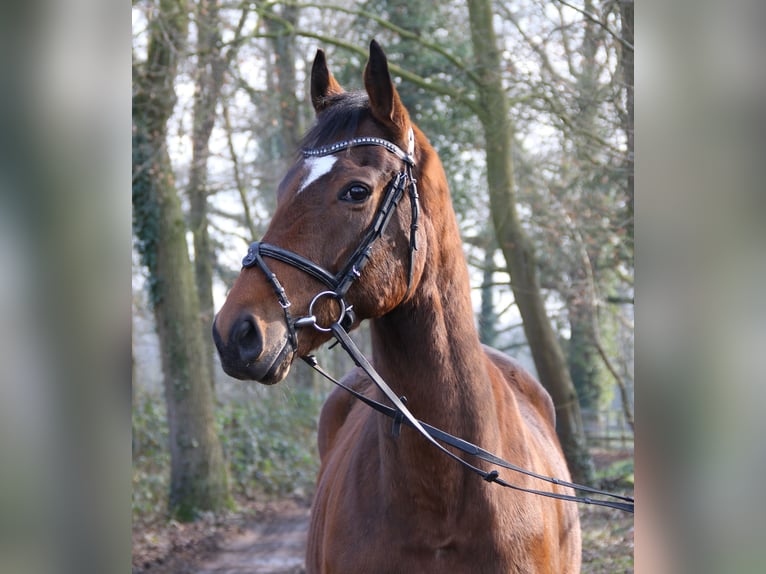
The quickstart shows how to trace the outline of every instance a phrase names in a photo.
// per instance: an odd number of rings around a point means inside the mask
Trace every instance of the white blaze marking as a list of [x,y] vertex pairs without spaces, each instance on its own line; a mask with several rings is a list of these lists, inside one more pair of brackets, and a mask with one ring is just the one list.
[[304,161],[309,169],[309,172],[304,179],[298,193],[300,193],[304,190],[320,177],[330,172],[338,157],[332,156],[324,156],[322,157],[309,158]]

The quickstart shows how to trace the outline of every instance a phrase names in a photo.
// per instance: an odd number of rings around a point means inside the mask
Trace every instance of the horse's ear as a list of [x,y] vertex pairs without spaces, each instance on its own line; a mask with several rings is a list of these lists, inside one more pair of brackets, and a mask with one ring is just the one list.
[[364,84],[369,98],[371,111],[374,117],[385,125],[392,127],[398,136],[404,137],[405,132],[411,127],[408,113],[402,103],[393,83],[390,75],[386,56],[377,41],[372,40],[370,44],[370,54],[364,73]]
[[313,63],[311,75],[311,100],[316,113],[320,112],[331,104],[329,101],[330,96],[336,95],[344,92],[343,88],[337,82],[328,68],[324,50],[318,49]]

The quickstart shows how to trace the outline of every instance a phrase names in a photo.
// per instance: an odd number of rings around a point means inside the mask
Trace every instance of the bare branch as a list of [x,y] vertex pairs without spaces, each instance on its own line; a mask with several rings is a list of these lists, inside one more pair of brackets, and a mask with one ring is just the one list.
[[250,234],[251,239],[257,237],[257,230],[253,219],[250,210],[245,187],[242,181],[240,173],[238,157],[235,151],[233,142],[231,125],[228,105],[224,102],[222,106],[226,131],[227,143],[231,161],[232,161],[235,183],[241,199],[244,213],[245,224]]
[[295,3],[289,2],[285,3],[299,7],[309,7],[332,10],[369,19],[384,28],[392,31],[403,38],[418,42],[420,45],[440,55],[446,59],[456,68],[465,74],[474,84],[479,85],[480,80],[476,74],[461,60],[449,52],[442,46],[428,41],[417,34],[394,24],[370,12],[363,10],[352,9],[336,5],[312,3]]
[[620,304],[626,304],[635,305],[634,297],[618,296],[607,296],[605,300],[606,303],[622,305]]
[[616,32],[611,29],[607,24],[594,15],[589,13],[583,9],[570,3],[565,0],[556,0],[557,2],[574,10],[583,15],[585,18],[601,27],[615,39],[623,45],[627,49],[634,52],[634,46],[623,38]]
[[[447,59],[467,76],[473,82],[477,82],[477,77],[465,64],[438,45],[428,42],[415,34],[387,22],[368,12],[344,8],[336,6],[307,3],[290,3],[297,7],[305,7],[324,8],[350,14],[354,14],[371,19],[377,23],[405,37],[419,42],[422,46],[439,54]],[[455,89],[441,82],[437,82],[406,70],[389,61],[389,68],[392,73],[417,86],[437,94],[450,97],[457,103],[464,105],[476,114],[481,113],[481,107],[478,102],[463,91]],[[367,56],[366,49],[339,39],[335,36],[331,36],[297,28],[290,22],[276,14],[259,6],[256,9],[260,16],[279,22],[283,27],[283,31],[278,33],[290,33],[306,38],[312,38],[326,45],[334,46],[363,57]],[[257,32],[250,37],[270,37],[276,34]]]
[[620,393],[624,416],[631,429],[634,430],[634,418],[629,399],[629,394],[625,382],[613,366],[601,344],[599,338],[595,336],[593,342],[604,364],[617,383]]

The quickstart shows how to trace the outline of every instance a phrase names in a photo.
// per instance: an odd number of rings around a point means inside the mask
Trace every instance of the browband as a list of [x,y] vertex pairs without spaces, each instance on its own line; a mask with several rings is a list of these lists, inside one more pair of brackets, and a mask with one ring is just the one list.
[[414,151],[414,133],[411,127],[408,132],[408,152],[403,151],[399,146],[385,139],[369,136],[365,136],[342,141],[315,148],[301,150],[304,157],[320,157],[333,154],[349,148],[361,146],[378,146],[383,147],[411,166],[415,166]]

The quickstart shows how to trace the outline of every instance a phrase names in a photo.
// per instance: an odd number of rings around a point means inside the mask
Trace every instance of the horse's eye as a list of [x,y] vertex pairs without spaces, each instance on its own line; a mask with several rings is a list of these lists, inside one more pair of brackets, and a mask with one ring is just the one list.
[[342,201],[353,203],[363,203],[370,195],[370,189],[361,184],[356,183],[341,191],[338,198]]

